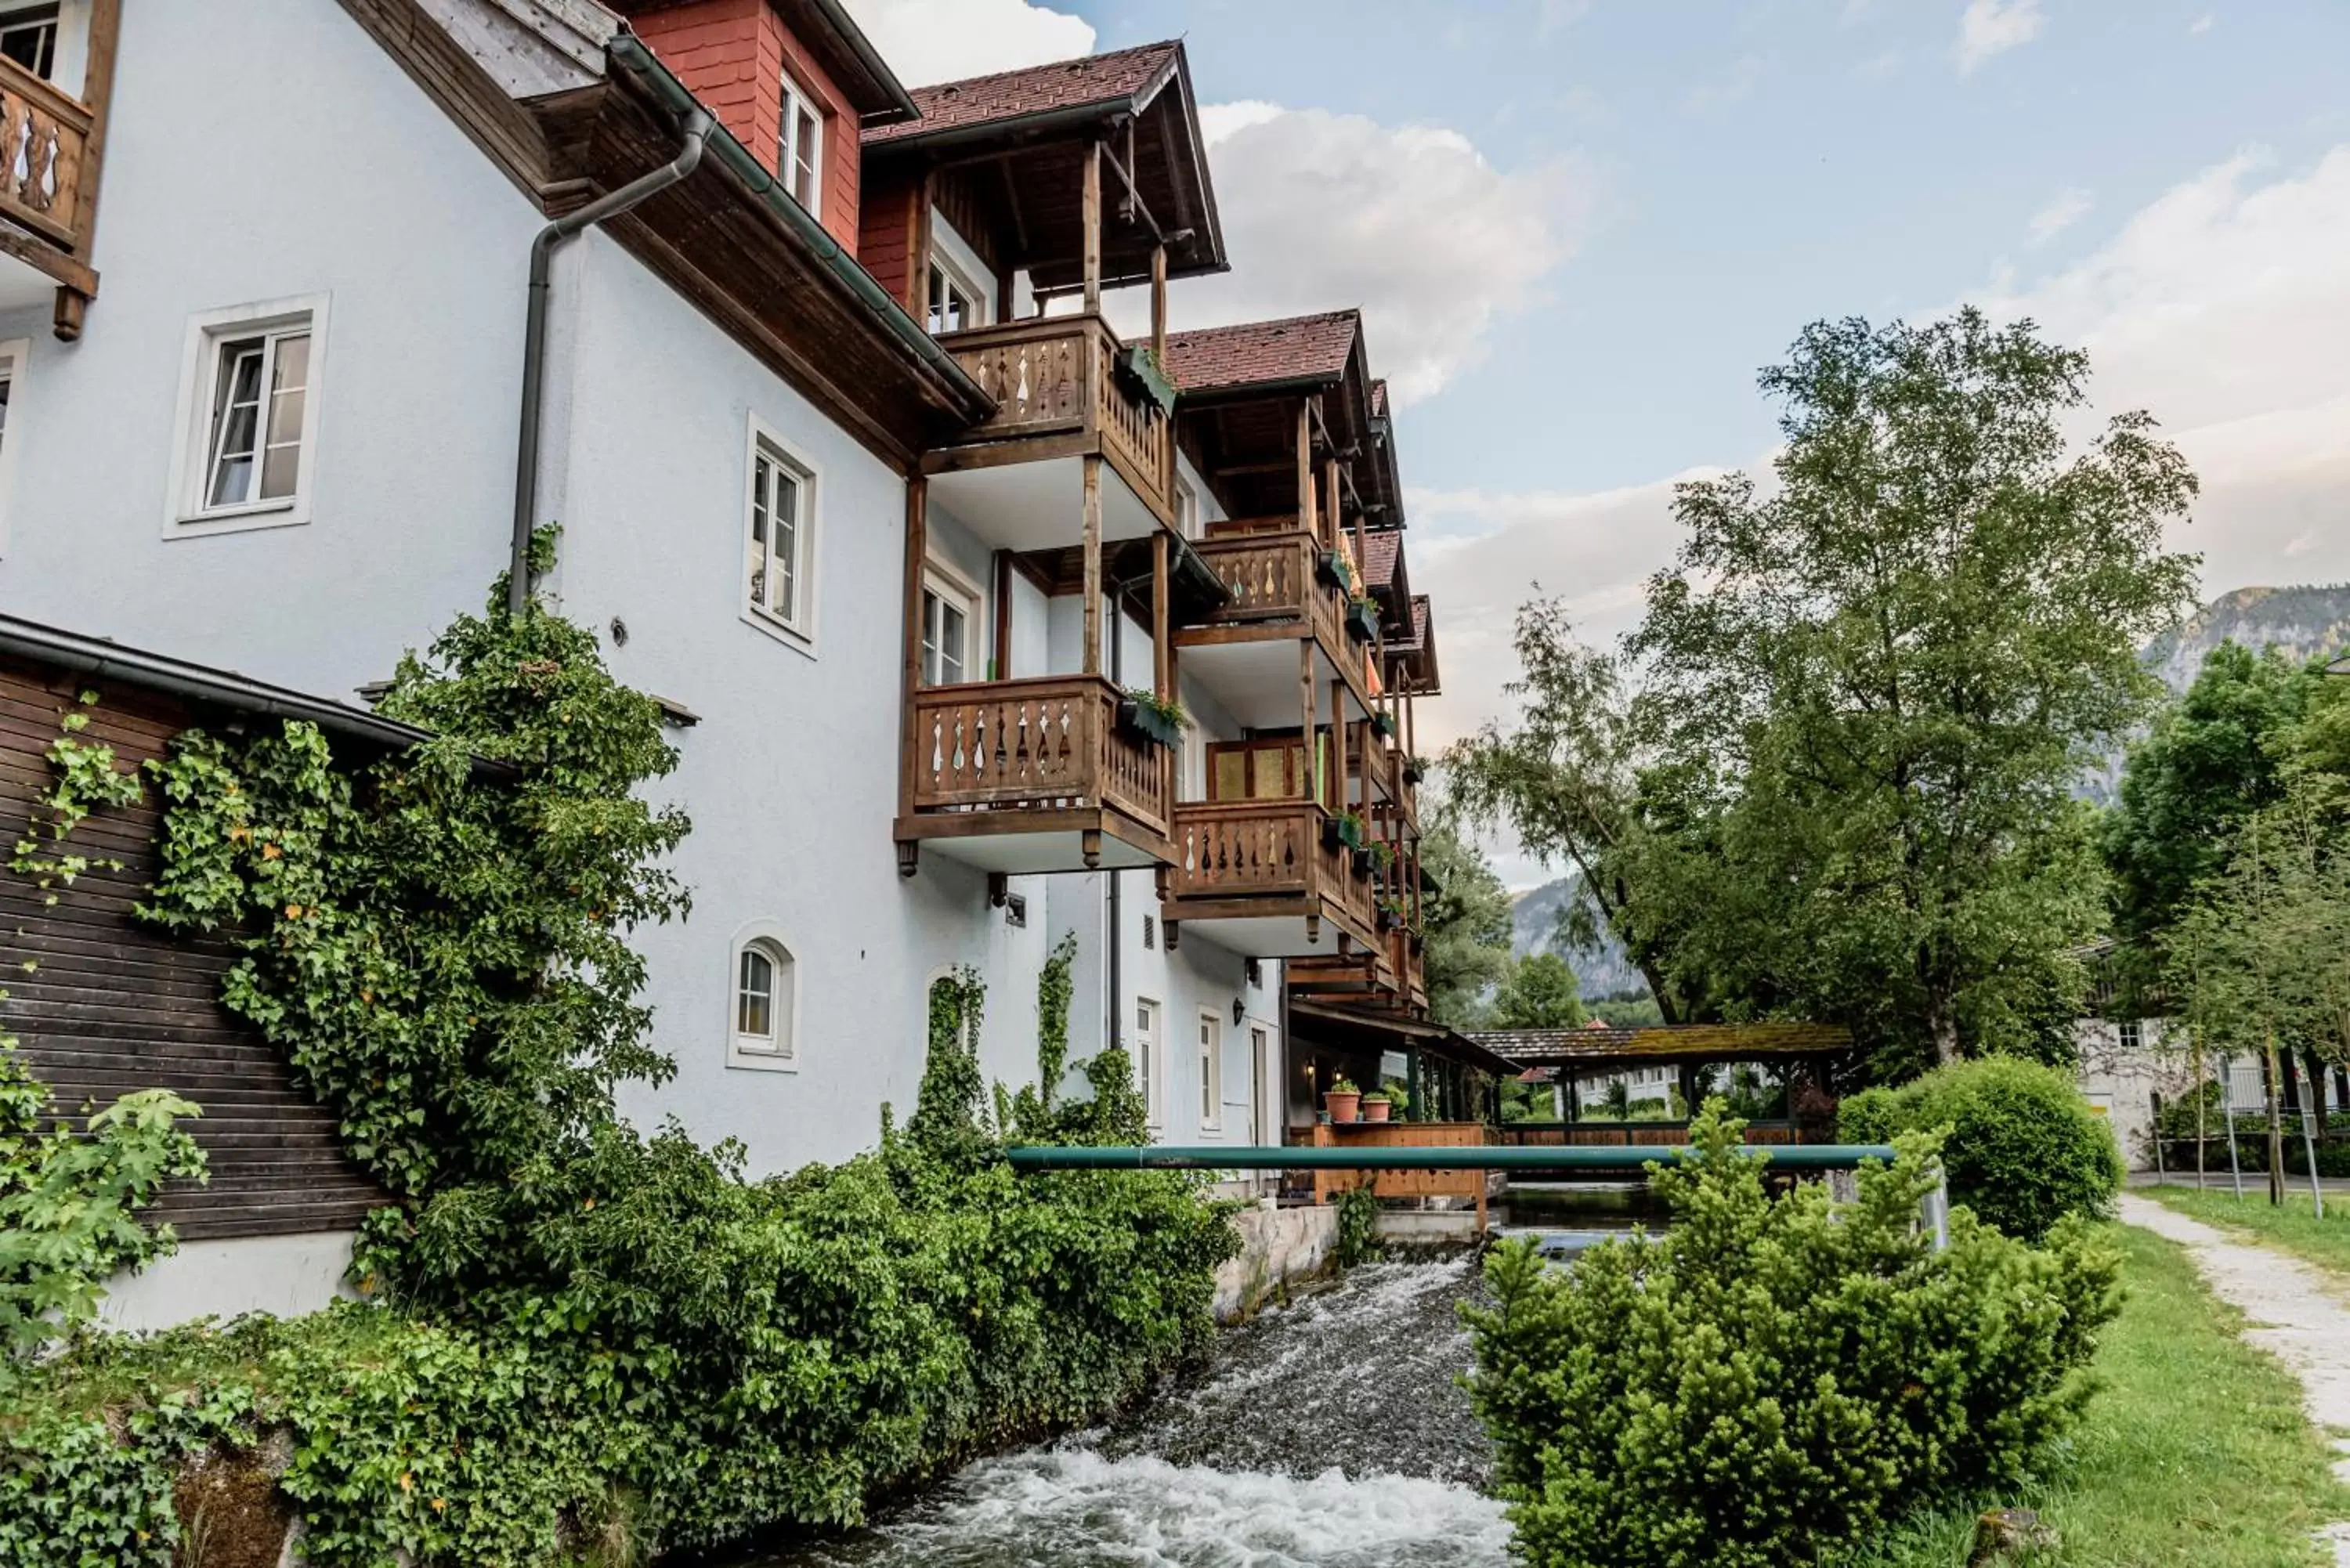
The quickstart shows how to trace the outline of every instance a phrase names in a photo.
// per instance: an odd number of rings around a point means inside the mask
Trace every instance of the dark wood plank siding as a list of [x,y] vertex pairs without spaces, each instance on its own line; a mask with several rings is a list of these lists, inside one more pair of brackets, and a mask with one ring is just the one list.
[[[152,1211],[190,1240],[349,1229],[385,1195],[341,1150],[333,1116],[299,1086],[277,1051],[218,1003],[220,983],[234,957],[225,940],[170,938],[135,919],[131,909],[157,872],[160,812],[151,792],[140,806],[95,815],[77,828],[67,846],[77,853],[123,860],[125,870],[91,869],[47,906],[34,881],[0,869],[0,1029],[16,1035],[27,1067],[54,1089],[57,1113],[76,1116],[137,1088],[166,1088],[196,1102],[205,1114],[190,1128],[210,1158],[209,1185],[174,1184]],[[83,738],[110,743],[120,765],[160,755],[171,735],[204,719],[176,699],[0,659],[0,835],[13,846],[53,778],[44,755],[81,690],[101,693]]]

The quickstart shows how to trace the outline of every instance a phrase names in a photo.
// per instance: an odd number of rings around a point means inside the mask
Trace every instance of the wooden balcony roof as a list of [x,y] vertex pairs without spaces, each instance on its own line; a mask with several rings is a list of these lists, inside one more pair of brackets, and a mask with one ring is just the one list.
[[958,175],[968,211],[957,221],[983,223],[1002,268],[1027,268],[1036,288],[1066,292],[1083,284],[1085,159],[1097,141],[1107,152],[1102,176],[1102,277],[1107,287],[1149,281],[1153,250],[1164,240],[1170,277],[1219,273],[1229,265],[1183,44],[1170,41],[916,88],[911,95],[920,118],[867,130],[862,140],[871,185],[888,183],[875,170],[936,169]]

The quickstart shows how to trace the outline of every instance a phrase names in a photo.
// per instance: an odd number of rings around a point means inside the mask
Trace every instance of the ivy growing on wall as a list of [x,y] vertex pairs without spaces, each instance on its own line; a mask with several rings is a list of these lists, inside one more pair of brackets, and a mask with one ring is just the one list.
[[[674,763],[652,702],[611,680],[590,635],[536,606],[508,617],[499,586],[487,615],[461,618],[424,658],[404,660],[385,707],[436,737],[404,753],[356,763],[301,723],[247,739],[183,734],[161,767],[163,872],[145,909],[163,927],[223,932],[241,950],[223,1000],[277,1045],[339,1119],[346,1145],[400,1197],[368,1223],[359,1268],[375,1304],[224,1334],[192,1328],[137,1346],[94,1343],[0,1386],[0,1548],[42,1561],[171,1562],[174,1524],[153,1506],[192,1441],[231,1451],[273,1429],[291,1430],[293,1459],[276,1485],[306,1524],[305,1553],[322,1568],[382,1563],[533,1563],[717,1543],[773,1523],[856,1521],[870,1499],[997,1445],[1101,1417],[1206,1344],[1212,1272],[1237,1241],[1192,1179],[1165,1172],[1014,1174],[1002,1159],[975,1049],[985,993],[967,971],[934,987],[922,1092],[905,1129],[847,1165],[753,1179],[739,1146],[702,1147],[673,1125],[640,1133],[615,1113],[620,1083],[665,1077],[629,931],[685,912],[686,894],[663,862],[687,825],[645,797]],[[1051,1106],[1024,1089],[1016,1137],[1110,1142],[1142,1137],[1141,1102],[1122,1052],[1084,1063],[1093,1097]]]
[[16,874],[35,880],[49,906],[57,903],[57,887],[69,886],[95,863],[120,870],[123,863],[116,859],[99,860],[64,849],[65,841],[95,810],[137,805],[143,794],[136,774],[118,770],[111,746],[79,739],[90,721],[88,710],[99,702],[98,692],[85,690],[78,694],[77,707],[61,717],[59,733],[44,753],[55,774],[50,787],[36,801],[25,831],[14,844],[9,867]]

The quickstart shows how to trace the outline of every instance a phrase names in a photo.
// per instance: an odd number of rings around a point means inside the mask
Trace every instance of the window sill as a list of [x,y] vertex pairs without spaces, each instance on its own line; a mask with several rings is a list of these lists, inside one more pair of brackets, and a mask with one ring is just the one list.
[[796,1055],[749,1051],[731,1046],[726,1066],[731,1070],[794,1074],[800,1070]]
[[739,612],[741,620],[772,639],[813,660],[817,657],[814,632],[797,629],[763,612],[745,607]]
[[306,524],[310,521],[310,509],[307,497],[297,496],[291,499],[176,515],[163,535],[167,539],[198,536]]

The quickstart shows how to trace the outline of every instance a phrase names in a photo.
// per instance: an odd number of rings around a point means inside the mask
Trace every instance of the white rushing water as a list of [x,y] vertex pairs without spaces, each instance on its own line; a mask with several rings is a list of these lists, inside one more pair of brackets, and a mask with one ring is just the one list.
[[1456,1309],[1477,1287],[1471,1261],[1434,1265],[1376,1264],[1222,1336],[1211,1371],[1108,1428],[972,1465],[931,1496],[851,1538],[769,1559],[763,1568],[1502,1568],[1511,1535],[1500,1506],[1479,1490],[1491,1465],[1485,1439],[1455,1379],[1471,1366],[1471,1345]]

